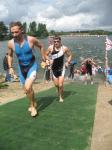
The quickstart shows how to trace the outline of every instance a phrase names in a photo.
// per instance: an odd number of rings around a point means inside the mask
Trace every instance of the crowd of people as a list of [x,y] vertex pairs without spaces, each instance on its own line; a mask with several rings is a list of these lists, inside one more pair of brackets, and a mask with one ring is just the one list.
[[96,73],[96,65],[94,61],[90,58],[87,58],[82,62],[81,63],[78,67],[79,68],[75,67],[75,64],[71,64],[70,67],[70,74],[68,76],[69,79],[74,79],[72,80],[77,79],[78,79],[78,78],[82,80],[85,84],[87,84],[87,80],[89,80],[86,78],[90,77],[90,81],[92,85],[93,83],[93,77]]

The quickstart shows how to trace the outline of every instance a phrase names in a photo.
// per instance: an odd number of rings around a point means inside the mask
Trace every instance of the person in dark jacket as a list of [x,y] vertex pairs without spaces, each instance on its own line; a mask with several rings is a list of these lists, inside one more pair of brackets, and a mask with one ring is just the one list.
[[51,68],[50,64],[48,60],[46,60],[46,64],[47,64],[45,68],[45,83],[48,83],[50,81],[51,77]]
[[70,66],[69,64],[70,74],[69,72],[68,78],[74,79],[74,68],[75,64],[74,61],[71,61]]
[[7,52],[3,60],[3,67],[6,72],[5,81],[6,82],[10,81],[9,82],[12,80],[11,79],[11,75],[9,73],[8,58],[8,54]]

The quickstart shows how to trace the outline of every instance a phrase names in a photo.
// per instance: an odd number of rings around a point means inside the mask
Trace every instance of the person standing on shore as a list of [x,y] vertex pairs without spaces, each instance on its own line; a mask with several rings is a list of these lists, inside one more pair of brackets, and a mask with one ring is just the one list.
[[70,79],[74,79],[74,75],[75,67],[76,62],[73,60],[72,60],[69,66],[70,71],[68,77]]
[[[51,79],[51,65],[49,61],[47,59],[46,61],[45,64],[46,62],[45,71],[45,83],[48,83]],[[54,37],[55,36],[49,36],[48,39],[48,46],[54,45],[53,44],[54,39],[53,41]],[[50,58],[50,54],[48,57]]]
[[81,79],[86,86],[87,83],[87,72],[85,64],[82,64],[80,68],[81,78]]
[[87,76],[88,75],[90,75],[91,85],[93,85],[93,76],[92,67],[93,65],[96,66],[95,62],[90,58],[87,58],[87,60],[86,58],[82,64],[83,65],[85,65],[86,69]]
[[[50,54],[51,59],[50,61],[51,65],[51,69],[53,77],[52,76],[54,84],[57,89],[59,97],[59,102],[63,102],[64,101],[63,96],[63,86],[64,80],[65,68],[69,66],[72,58],[72,56],[71,52],[68,47],[67,47],[63,45],[62,45],[61,41],[61,37],[58,36],[54,37],[53,45],[50,45],[48,48],[47,52],[46,53],[48,57]],[[65,63],[64,59],[66,54],[67,58],[67,60]]]
[[50,63],[47,59],[46,61],[45,74],[45,83],[49,83],[49,82],[51,79],[51,68]]
[[11,80],[11,75],[9,73],[8,58],[8,54],[7,52],[3,60],[3,67],[6,72],[5,78],[5,82],[10,82]]
[[13,74],[14,72],[12,64],[13,62],[13,55],[14,51],[16,55],[17,56],[18,62],[19,75],[20,81],[23,86],[23,88],[26,94],[30,101],[30,106],[28,109],[29,112],[31,112],[31,116],[34,117],[37,115],[37,109],[36,111],[37,104],[35,100],[33,88],[32,88],[34,80],[36,79],[37,72],[38,70],[38,66],[35,60],[35,57],[33,53],[34,47],[35,46],[40,49],[41,54],[43,61],[45,58],[45,52],[43,44],[37,39],[36,38],[31,36],[26,36],[28,35],[24,34],[23,29],[21,22],[12,22],[10,25],[10,29],[13,37],[8,43],[8,60],[9,70],[10,74]]

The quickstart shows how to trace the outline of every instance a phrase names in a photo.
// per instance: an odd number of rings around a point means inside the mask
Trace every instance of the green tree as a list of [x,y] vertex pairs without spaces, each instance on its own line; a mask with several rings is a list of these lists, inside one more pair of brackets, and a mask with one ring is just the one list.
[[39,23],[38,25],[38,29],[37,34],[39,37],[47,37],[49,35],[45,24]]
[[56,35],[55,30],[51,30],[50,33],[50,35],[55,35],[55,33]]
[[8,28],[4,23],[3,21],[0,21],[0,40],[4,40],[8,33]]
[[25,21],[23,24],[23,32],[26,33],[27,33],[27,23]]
[[28,30],[30,35],[35,36],[36,36],[37,30],[37,23],[34,21],[30,23],[29,26],[29,30]]

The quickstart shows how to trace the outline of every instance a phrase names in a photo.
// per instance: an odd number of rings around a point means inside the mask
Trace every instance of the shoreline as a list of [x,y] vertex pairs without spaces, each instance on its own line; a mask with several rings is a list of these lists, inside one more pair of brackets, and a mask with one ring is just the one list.
[[[22,87],[18,81],[17,82],[3,83],[9,85],[0,89],[0,105],[4,105],[5,104],[13,101],[18,100],[26,96]],[[45,83],[44,81],[38,82],[40,81],[35,81],[34,85],[33,86],[34,92],[37,93],[41,91],[43,91],[53,87],[54,85],[52,81],[48,82],[50,83]]]

